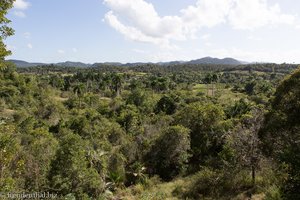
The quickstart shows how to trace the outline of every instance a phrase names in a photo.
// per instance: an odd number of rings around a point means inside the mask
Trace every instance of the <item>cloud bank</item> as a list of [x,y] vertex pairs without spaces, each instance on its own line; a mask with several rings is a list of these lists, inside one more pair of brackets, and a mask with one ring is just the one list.
[[296,25],[296,15],[286,14],[282,12],[279,4],[269,5],[267,0],[197,0],[196,5],[191,5],[179,11],[179,15],[169,16],[160,16],[157,12],[152,4],[142,0],[104,0],[104,4],[111,10],[105,14],[104,19],[109,25],[128,39],[135,41],[151,43],[164,47],[170,46],[171,40],[180,41],[195,37],[197,32],[203,28],[212,28],[219,25],[224,24],[228,25],[234,29],[239,30],[252,30],[263,27],[270,26],[276,26],[281,24],[292,25]]

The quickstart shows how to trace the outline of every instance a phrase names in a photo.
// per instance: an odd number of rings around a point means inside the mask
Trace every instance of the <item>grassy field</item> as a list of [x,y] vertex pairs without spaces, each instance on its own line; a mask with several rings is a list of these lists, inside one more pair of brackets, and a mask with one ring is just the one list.
[[194,94],[197,94],[202,93],[211,97],[215,97],[223,104],[227,104],[236,101],[240,100],[242,98],[246,98],[246,94],[245,94],[238,92],[234,92],[233,93],[232,88],[227,88],[226,89],[225,84],[213,84],[215,85],[209,84],[198,84],[194,85],[192,90]]

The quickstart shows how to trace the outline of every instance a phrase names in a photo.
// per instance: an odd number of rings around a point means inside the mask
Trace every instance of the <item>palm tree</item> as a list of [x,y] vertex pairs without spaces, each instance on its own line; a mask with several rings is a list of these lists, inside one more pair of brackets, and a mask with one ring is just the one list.
[[81,107],[81,98],[83,97],[84,93],[84,85],[81,83],[82,84],[78,84],[74,86],[73,91],[76,97],[77,96],[79,100],[79,107]]
[[123,79],[122,81],[122,76],[117,74],[113,74],[112,77],[112,87],[117,97],[118,96],[120,95]]
[[210,72],[209,75],[208,73],[204,79],[205,84],[206,82],[207,88],[207,97],[209,94],[209,84],[213,83],[212,82],[212,75]]
[[211,78],[212,78],[211,82],[212,80],[212,94],[214,97],[214,82],[215,84],[216,85],[219,79],[219,74],[214,73]]

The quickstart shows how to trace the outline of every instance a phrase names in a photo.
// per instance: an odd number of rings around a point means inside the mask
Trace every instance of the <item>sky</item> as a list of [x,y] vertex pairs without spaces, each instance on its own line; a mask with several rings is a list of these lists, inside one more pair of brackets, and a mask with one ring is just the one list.
[[67,61],[78,61],[87,63],[104,62],[155,62],[179,60],[185,61],[209,56],[219,58],[232,57],[242,61],[255,62],[300,63],[300,1],[292,0],[16,0],[13,8],[9,11],[8,18],[12,21],[10,25],[15,31],[15,35],[6,39],[5,44],[14,53],[7,59],[16,59],[31,62],[40,62],[51,63]]

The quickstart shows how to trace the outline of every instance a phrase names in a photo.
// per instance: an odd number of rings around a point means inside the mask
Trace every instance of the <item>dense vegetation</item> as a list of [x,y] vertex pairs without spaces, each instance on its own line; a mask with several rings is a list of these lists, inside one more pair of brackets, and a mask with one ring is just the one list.
[[[9,54],[5,49],[2,39],[13,32],[8,28],[1,28],[3,34],[1,38],[0,71],[0,193],[45,191],[58,194],[61,199],[205,199],[243,199],[247,198],[272,200],[287,199],[300,199],[300,166],[299,125],[300,71],[296,71],[290,76],[286,76],[296,69],[295,65],[256,64],[242,66],[182,65],[166,66],[146,65],[129,67],[97,66],[86,68],[47,66],[17,69],[10,63],[4,61],[4,57]],[[1,4],[0,21],[5,27],[8,22],[3,16],[13,1],[5,1]]]

